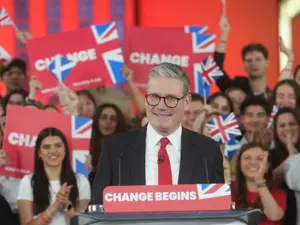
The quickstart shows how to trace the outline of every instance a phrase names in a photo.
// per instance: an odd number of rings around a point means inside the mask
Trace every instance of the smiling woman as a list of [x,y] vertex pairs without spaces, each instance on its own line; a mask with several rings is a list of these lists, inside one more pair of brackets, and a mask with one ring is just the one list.
[[263,211],[265,216],[259,223],[259,225],[268,224],[280,225],[283,217],[286,206],[286,194],[283,189],[275,188],[271,188],[269,183],[270,173],[270,165],[271,159],[263,146],[255,143],[248,143],[242,147],[237,157],[236,172],[236,180],[232,190],[232,198],[236,208],[237,209],[259,208]]
[[37,137],[35,148],[34,167],[34,171],[32,175],[25,175],[20,184],[20,189],[18,197],[18,207],[20,216],[21,224],[39,224],[50,223],[51,225],[68,224],[71,216],[77,212],[84,212],[88,204],[90,197],[90,185],[86,178],[82,175],[74,173],[71,167],[68,144],[65,136],[60,130],[50,127],[42,130]]

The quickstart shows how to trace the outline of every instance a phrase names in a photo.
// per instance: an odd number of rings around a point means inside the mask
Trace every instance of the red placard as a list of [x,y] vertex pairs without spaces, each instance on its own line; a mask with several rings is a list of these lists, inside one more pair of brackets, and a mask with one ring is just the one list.
[[41,38],[33,39],[27,42],[27,49],[30,63],[31,75],[35,75],[42,83],[43,87],[39,94],[52,95],[56,87],[59,83],[63,83],[71,89],[75,91],[86,89],[93,87],[97,87],[101,85],[111,85],[117,83],[124,82],[126,79],[122,76],[121,67],[124,62],[115,21],[107,24],[97,25],[93,25],[89,27],[81,28],[77,30],[48,35]]
[[153,186],[112,186],[108,187],[104,190],[103,197],[104,210],[111,213],[130,212],[173,212],[196,211],[221,210],[229,210],[231,203],[231,196],[230,187],[226,184],[196,184],[192,185],[175,185]]
[[8,106],[3,148],[7,155],[10,163],[7,167],[0,169],[0,174],[6,176],[21,178],[25,175],[33,172],[34,164],[34,148],[38,133],[43,129],[47,127],[55,127],[62,131],[68,140],[71,160],[75,172],[81,173],[87,176],[87,171],[83,171],[83,165],[85,161],[85,156],[88,152],[91,134],[92,120],[87,118],[73,116],[42,110],[12,105]]
[[200,62],[213,53],[215,48],[215,35],[203,33],[207,30],[207,27],[193,27],[188,26],[184,27],[169,28],[167,27],[161,28],[151,28],[137,27],[129,28],[126,33],[126,44],[124,47],[124,56],[126,64],[135,71],[135,82],[137,86],[143,89],[146,88],[149,72],[152,67],[162,62],[169,62],[180,65],[188,75],[191,81],[191,91],[201,93],[202,85],[202,81],[200,81],[198,73],[201,72]]

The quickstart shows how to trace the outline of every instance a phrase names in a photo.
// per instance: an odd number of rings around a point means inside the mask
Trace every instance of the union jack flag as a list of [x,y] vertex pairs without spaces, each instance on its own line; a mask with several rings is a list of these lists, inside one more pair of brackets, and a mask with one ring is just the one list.
[[241,135],[241,132],[239,127],[235,116],[234,113],[229,113],[231,114],[223,115],[219,116],[208,122],[206,125],[208,128],[211,138],[220,143],[220,144],[225,143],[231,139],[239,135]]
[[86,159],[89,153],[89,150],[73,150],[72,153],[72,158],[73,168],[76,173],[79,173],[85,175],[87,178],[88,176],[88,171],[85,166]]
[[184,29],[185,33],[195,33],[200,34],[205,33],[205,32],[208,28],[208,26],[190,26],[186,25],[188,26],[184,26]]
[[[126,81],[126,78],[122,75],[121,68],[124,64],[124,60],[121,48],[114,48],[116,49],[109,50],[103,53],[102,56],[110,77],[113,85],[114,84],[121,83]],[[119,38],[117,29],[116,22],[112,22],[110,23],[99,25],[93,25],[91,26],[92,32],[97,44],[102,44]]]
[[76,62],[72,60],[70,60],[66,58],[61,55],[56,55],[52,61],[48,66],[48,69],[55,77],[60,83],[63,83],[66,79],[72,70],[76,65]]
[[110,22],[112,23],[108,23],[99,25],[92,25],[91,28],[95,39],[97,44],[102,44],[118,38],[118,33],[116,25],[116,22]]
[[217,81],[220,77],[224,75],[224,74],[220,68],[217,65],[212,56],[208,56],[207,58],[203,60],[200,64],[201,65],[202,77],[204,85],[205,86],[210,86]]
[[240,144],[235,138],[231,138],[225,145],[225,149],[224,154],[230,161],[234,156],[240,149]]
[[89,150],[86,148],[90,145],[90,141],[92,130],[92,120],[88,118],[77,116],[72,116],[71,120],[72,138],[72,159],[73,167],[76,173],[80,173],[86,176],[88,175],[88,172],[84,165],[86,160],[86,156],[89,154]]
[[72,119],[72,137],[75,138],[90,138],[91,136],[92,124],[92,120],[88,118],[77,116],[73,116]]
[[199,199],[203,199],[214,198],[220,197],[227,196],[231,195],[231,191],[229,186],[226,184],[221,185],[219,184],[197,184],[197,187]]
[[207,33],[198,34],[197,32],[193,32],[192,34],[191,32],[192,38],[192,45],[193,53],[213,53],[215,50],[215,40],[216,36],[213,34],[205,34]]
[[5,8],[0,8],[0,26],[5,26],[14,25],[14,23],[10,17],[9,16]]
[[211,87],[209,86],[204,86],[203,81],[202,75],[202,71],[200,63],[195,63],[194,66],[194,81],[195,89],[194,87],[195,92],[201,95],[202,96],[210,96],[210,91]]
[[273,105],[271,114],[269,119],[268,126],[269,128],[272,127],[274,118],[276,115],[279,109],[279,106],[275,105]]

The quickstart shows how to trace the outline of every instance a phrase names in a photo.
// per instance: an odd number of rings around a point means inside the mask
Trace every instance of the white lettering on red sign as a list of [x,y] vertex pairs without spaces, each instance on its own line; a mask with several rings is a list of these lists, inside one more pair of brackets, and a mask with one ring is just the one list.
[[19,133],[13,132],[11,132],[8,136],[8,141],[11,145],[22,146],[28,147],[30,148],[34,147],[36,142],[37,136],[32,136],[28,134]]
[[156,192],[155,195],[155,200],[158,201],[167,201],[184,200],[196,200],[196,192],[192,191],[191,192],[187,191],[188,192]]
[[135,202],[154,201],[166,201],[187,200],[196,200],[197,196],[196,192],[192,191],[188,191],[184,192],[151,192],[131,193],[106,193],[104,197],[106,202]]
[[189,65],[189,56],[181,55],[162,54],[154,53],[134,52],[133,51],[130,55],[130,62],[134,64],[142,64],[155,65],[159,64],[163,62],[167,62],[172,63],[178,65],[182,67],[188,67]]
[[139,193],[107,193],[105,196],[105,201],[108,202],[124,202],[141,201],[153,201],[153,193],[151,192],[143,192]]
[[[90,48],[92,49],[83,50],[66,54],[65,57],[70,60],[77,62],[83,62],[95,60],[97,59],[96,49],[94,48]],[[38,59],[35,63],[35,69],[38,71],[42,71],[46,69],[51,63],[56,56],[53,56],[53,57],[42,59]]]

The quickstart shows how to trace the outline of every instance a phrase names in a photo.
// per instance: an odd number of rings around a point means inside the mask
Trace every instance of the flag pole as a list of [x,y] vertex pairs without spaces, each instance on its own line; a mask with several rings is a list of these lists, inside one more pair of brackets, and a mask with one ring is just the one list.
[[203,79],[202,78],[202,83],[203,93],[204,105],[207,105],[207,96],[205,87],[205,83]]
[[227,13],[226,0],[221,0],[223,7],[223,16],[226,16]]

